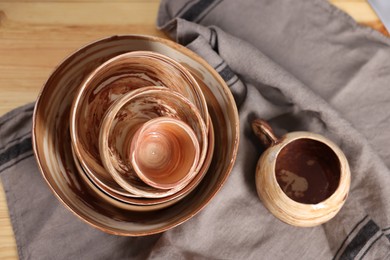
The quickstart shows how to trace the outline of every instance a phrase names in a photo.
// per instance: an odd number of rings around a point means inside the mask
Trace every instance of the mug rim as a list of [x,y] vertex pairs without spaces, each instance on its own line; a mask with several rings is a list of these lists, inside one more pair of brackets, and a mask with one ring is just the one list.
[[[328,201],[333,197],[340,188],[341,185],[346,173],[343,169],[343,165],[347,160],[344,154],[338,146],[333,142],[327,138],[321,135],[309,132],[303,131],[296,131],[294,132],[290,132],[283,136],[279,140],[281,141],[276,145],[281,144],[276,154],[275,153],[275,158],[272,162],[272,168],[274,172],[273,177],[274,181],[278,184],[278,187],[282,190],[278,182],[277,181],[275,171],[277,158],[282,150],[284,148],[293,142],[302,139],[307,139],[316,141],[321,143],[325,145],[332,150],[332,152],[336,155],[340,165],[339,167],[340,173],[340,178],[336,190],[328,197],[324,200],[318,203],[313,204],[303,203],[298,202],[294,200],[289,197],[283,192],[283,193],[287,198],[296,203],[302,205],[318,205]],[[270,147],[270,148],[274,147],[277,145]]]

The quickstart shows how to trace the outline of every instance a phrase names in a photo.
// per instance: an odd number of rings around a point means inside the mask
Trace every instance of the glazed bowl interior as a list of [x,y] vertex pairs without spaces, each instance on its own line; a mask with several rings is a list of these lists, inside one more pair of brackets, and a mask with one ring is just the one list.
[[165,189],[169,189],[184,185],[186,187],[186,180],[192,180],[192,176],[198,174],[195,170],[199,161],[200,150],[197,138],[195,132],[186,124],[182,121],[167,117],[160,117],[149,121],[142,126],[137,132],[132,140],[130,152],[131,163],[140,178],[147,184],[156,188]]
[[[198,110],[191,102],[182,95],[165,87],[143,87],[132,91],[117,99],[108,109],[100,126],[99,145],[100,156],[104,167],[111,175],[117,183],[129,192],[147,198],[157,198],[166,197],[175,193],[182,189],[200,172],[206,157],[208,149],[208,141],[206,124]],[[197,163],[193,173],[187,176],[182,184],[168,189],[161,189],[154,188],[141,181],[134,168],[130,160],[129,149],[135,132],[141,127],[146,124],[151,120],[165,117],[173,118],[183,122],[194,131],[195,136],[195,140],[200,150],[200,159]]]
[[[194,189],[200,182],[203,178],[207,172],[212,160],[214,152],[214,130],[213,125],[211,119],[209,119],[208,148],[206,158],[199,172],[189,184],[182,189],[175,193],[166,197],[156,198],[144,198],[134,195],[129,196],[125,196],[119,193],[115,192],[109,187],[104,183],[100,182],[94,175],[90,175],[82,166],[79,162],[78,168],[83,170],[78,172],[84,174],[88,180],[87,184],[93,184],[92,190],[96,190],[97,187],[101,191],[99,195],[109,196],[123,203],[135,205],[148,206],[160,204],[169,205],[182,199]],[[74,160],[79,159],[73,154]]]
[[71,137],[75,150],[76,155],[83,167],[90,175],[94,175],[103,182],[110,183],[111,186],[116,186],[110,175],[104,168],[102,164],[98,146],[99,134],[100,128],[104,114],[114,101],[130,91],[149,86],[163,86],[180,93],[191,101],[199,110],[205,122],[208,122],[208,114],[206,101],[197,82],[189,72],[188,70],[174,60],[155,52],[139,52],[135,51],[117,55],[103,63],[90,73],[81,84],[80,88],[76,91],[70,114],[70,123]]
[[[147,36],[123,35],[104,39],[85,46],[70,56],[55,69],[42,90],[36,104],[33,122],[33,147],[38,164],[45,179],[55,195],[76,215],[91,225],[104,231],[113,234],[131,236],[147,235],[161,232],[171,228],[189,219],[202,209],[212,198],[224,183],[230,172],[235,161],[238,147],[239,131],[238,113],[230,91],[220,76],[201,58],[184,47],[167,40]],[[174,59],[189,69],[199,83],[206,98],[210,116],[215,128],[215,148],[210,166],[203,179],[194,190],[179,202],[169,207],[158,211],[142,212],[121,209],[116,207],[97,196],[84,182],[78,174],[72,157],[71,142],[69,131],[69,121],[70,109],[77,89],[87,75],[101,64],[111,58],[120,54],[137,50],[148,50],[158,52]]]

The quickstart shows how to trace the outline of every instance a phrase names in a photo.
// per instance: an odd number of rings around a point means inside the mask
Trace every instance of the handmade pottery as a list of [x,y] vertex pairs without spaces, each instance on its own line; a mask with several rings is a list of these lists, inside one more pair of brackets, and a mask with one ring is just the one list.
[[348,195],[350,184],[350,169],[345,155],[337,145],[323,136],[308,132],[291,132],[278,139],[274,134],[270,126],[263,120],[257,119],[252,122],[253,131],[268,148],[259,159],[256,170],[256,188],[260,198],[267,209],[279,219],[291,225],[308,227],[321,224],[329,220],[336,215],[343,205]]
[[185,122],[169,117],[160,117],[148,121],[137,130],[131,142],[130,153],[131,164],[140,179],[150,186],[160,189],[175,189],[178,187],[184,187],[194,178],[197,173],[196,169],[198,165],[200,152],[200,147],[195,132]]
[[[205,207],[223,185],[227,178],[234,164],[237,152],[239,140],[239,125],[237,109],[229,89],[223,80],[213,68],[200,57],[184,47],[171,41],[149,36],[125,35],[103,39],[82,48],[67,58],[57,67],[44,86],[38,97],[34,112],[32,136],[34,152],[41,172],[48,185],[56,196],[68,209],[85,222],[101,230],[112,234],[128,236],[140,236],[158,233],[174,227],[188,220]],[[212,124],[218,127],[214,136],[215,149],[210,166],[202,181],[191,192],[169,207],[155,211],[143,212],[122,209],[110,203],[98,196],[84,181],[79,175],[73,160],[69,130],[69,116],[71,106],[78,88],[85,78],[101,64],[111,58],[121,54],[138,50],[145,50],[158,52],[176,60],[187,68],[198,82],[206,99]]]
[[[102,163],[107,171],[119,185],[129,192],[136,195],[148,198],[159,198],[168,196],[173,194],[184,188],[198,174],[202,167],[205,160],[208,148],[207,127],[196,107],[187,99],[179,93],[163,87],[144,87],[132,91],[119,98],[110,106],[105,115],[100,128],[99,143],[99,151]],[[141,181],[137,176],[133,169],[130,159],[130,144],[134,134],[141,125],[152,119],[158,117],[168,117],[175,118],[184,122],[193,130],[196,137],[196,141],[200,151],[199,158],[192,173],[186,178],[184,182],[168,190],[157,190]],[[203,170],[201,174],[206,173]]]
[[112,190],[112,188],[108,187],[103,183],[98,180],[94,175],[91,175],[80,165],[83,171],[82,171],[87,177],[90,182],[86,184],[92,184],[105,194],[119,201],[130,204],[137,205],[142,205],[146,206],[160,204],[167,204],[171,205],[170,202],[176,202],[182,199],[193,190],[194,190],[203,178],[207,172],[213,157],[214,149],[214,130],[213,125],[210,118],[209,126],[208,141],[208,148],[206,158],[204,162],[202,167],[197,175],[193,178],[189,184],[182,189],[176,192],[171,195],[158,198],[146,198],[132,194],[126,196]]
[[198,83],[187,69],[173,59],[159,53],[150,51],[133,51],[117,55],[106,61],[88,74],[80,85],[75,95],[70,114],[70,126],[72,142],[77,156],[84,170],[90,175],[94,175],[100,182],[109,183],[108,187],[115,187],[114,192],[118,192],[125,196],[131,196],[132,194],[125,190],[114,181],[104,168],[100,159],[98,144],[98,139],[101,122],[106,111],[113,102],[125,94],[142,87],[151,86],[163,86],[180,93],[187,98],[198,108],[205,123],[208,124],[209,118],[206,101]]

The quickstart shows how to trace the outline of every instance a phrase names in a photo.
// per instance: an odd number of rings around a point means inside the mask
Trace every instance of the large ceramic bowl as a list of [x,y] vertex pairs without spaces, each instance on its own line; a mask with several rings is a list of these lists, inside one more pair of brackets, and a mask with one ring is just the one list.
[[[33,147],[37,161],[43,176],[54,193],[63,204],[76,215],[89,224],[108,233],[129,236],[135,236],[148,235],[161,232],[174,227],[189,219],[205,207],[225,182],[234,164],[238,148],[239,136],[239,125],[237,109],[230,91],[218,73],[201,58],[186,48],[171,41],[149,36],[129,35],[111,37],[89,44],[68,57],[52,74],[41,91],[36,104],[33,121]],[[69,130],[69,118],[70,108],[78,87],[87,75],[106,60],[123,53],[138,50],[148,50],[160,53],[174,59],[189,69],[200,85],[206,98],[210,116],[215,129],[215,149],[211,164],[203,179],[194,190],[179,202],[167,208],[156,211],[142,212],[121,209],[100,198],[83,180],[79,175],[73,160]]]

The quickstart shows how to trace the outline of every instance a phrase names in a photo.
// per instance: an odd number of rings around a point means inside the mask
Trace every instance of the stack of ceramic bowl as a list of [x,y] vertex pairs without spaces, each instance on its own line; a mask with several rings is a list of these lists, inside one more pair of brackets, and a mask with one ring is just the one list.
[[146,211],[164,208],[178,201],[195,188],[205,175],[210,164],[213,152],[214,142],[213,128],[209,117],[206,100],[200,87],[189,71],[177,62],[164,55],[149,51],[135,51],[116,56],[96,68],[83,82],[77,92],[71,109],[70,126],[74,161],[82,178],[101,198],[123,209]]
[[205,207],[225,182],[234,164],[238,148],[239,134],[238,113],[229,88],[217,72],[204,60],[186,48],[171,41],[150,36],[124,35],[103,39],[85,46],[64,60],[54,71],[42,89],[35,107],[33,122],[33,146],[36,158],[42,174],[52,191],[65,206],[83,221],[99,229],[112,234],[130,236],[150,235],[172,228],[189,219]]

